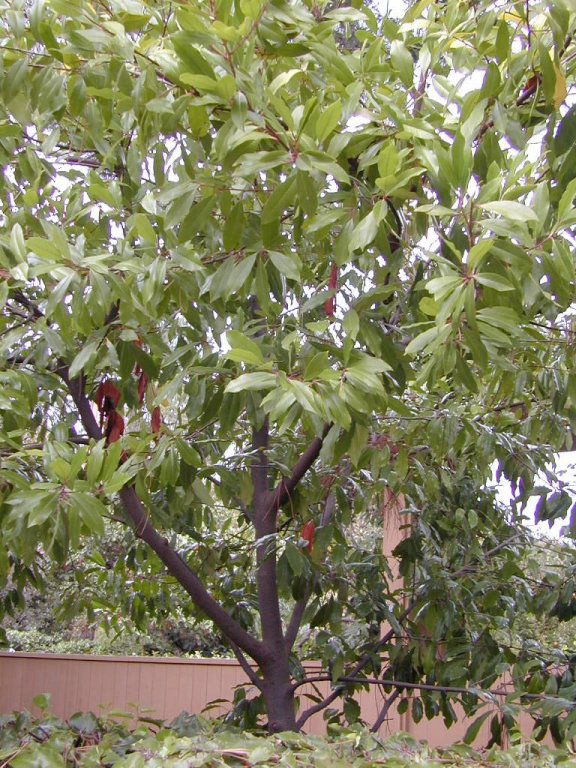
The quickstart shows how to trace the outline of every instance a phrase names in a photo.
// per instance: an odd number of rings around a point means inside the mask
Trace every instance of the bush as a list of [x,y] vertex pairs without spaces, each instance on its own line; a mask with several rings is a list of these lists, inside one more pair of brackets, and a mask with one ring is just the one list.
[[99,766],[118,768],[179,768],[183,766],[233,768],[256,765],[266,768],[324,768],[330,765],[380,766],[384,768],[407,768],[416,765],[426,768],[466,768],[473,766],[520,768],[546,768],[550,766],[576,766],[576,761],[566,753],[551,750],[531,742],[517,744],[505,751],[494,748],[482,753],[460,745],[445,749],[432,749],[404,733],[382,740],[362,729],[334,729],[327,738],[285,732],[272,736],[257,736],[224,726],[222,721],[210,721],[184,714],[167,726],[157,724],[157,730],[142,726],[132,731],[114,721],[95,717],[92,713],[74,715],[66,722],[48,716],[36,721],[26,712],[0,717],[0,765],[12,768],[64,768],[95,768]]

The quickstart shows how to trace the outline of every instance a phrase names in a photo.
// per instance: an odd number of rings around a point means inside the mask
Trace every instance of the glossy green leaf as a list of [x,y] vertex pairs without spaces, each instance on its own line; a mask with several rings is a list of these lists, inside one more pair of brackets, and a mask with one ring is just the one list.
[[263,372],[254,372],[256,373],[243,374],[236,379],[228,383],[225,389],[226,393],[234,393],[249,390],[256,390],[269,389],[276,386],[277,380],[274,374]]

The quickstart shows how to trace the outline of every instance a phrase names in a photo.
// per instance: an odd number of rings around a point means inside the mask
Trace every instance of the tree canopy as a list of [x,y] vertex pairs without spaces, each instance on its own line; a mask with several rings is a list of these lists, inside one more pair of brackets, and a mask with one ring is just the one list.
[[[65,0],[3,0],[0,4],[0,303],[0,452],[0,575],[5,584],[3,609],[14,610],[25,583],[39,581],[46,558],[67,563],[86,537],[103,538],[112,525],[128,528],[109,558],[93,547],[80,572],[98,573],[137,622],[153,611],[169,612],[174,580],[225,635],[264,700],[271,730],[300,727],[315,707],[295,716],[294,696],[303,674],[297,658],[305,635],[343,693],[366,674],[445,687],[422,695],[427,715],[451,717],[448,690],[486,684],[523,655],[498,644],[497,634],[534,595],[518,563],[523,534],[516,524],[527,498],[537,495],[542,520],[563,515],[572,503],[564,488],[536,479],[555,451],[571,447],[576,388],[573,340],[576,109],[570,101],[576,58],[573,2],[505,3],[419,0],[399,19],[379,18],[359,1],[343,7],[310,0]],[[361,530],[371,522],[403,511],[411,533],[397,549],[407,590],[398,589],[379,546]],[[516,491],[515,505],[503,511],[486,488],[495,460]]]

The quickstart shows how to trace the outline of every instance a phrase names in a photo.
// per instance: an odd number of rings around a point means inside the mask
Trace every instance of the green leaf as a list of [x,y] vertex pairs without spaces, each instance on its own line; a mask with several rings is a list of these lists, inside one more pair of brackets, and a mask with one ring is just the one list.
[[103,516],[106,512],[106,508],[98,498],[86,493],[73,492],[69,497],[69,504],[79,509],[81,520],[92,533],[100,536],[104,534],[104,525]]
[[558,204],[558,209],[557,213],[559,226],[561,224],[565,216],[573,211],[573,201],[576,194],[576,179],[573,179],[567,186],[562,195]]
[[318,415],[322,415],[322,413],[319,402],[317,402],[314,391],[304,383],[294,379],[286,379],[283,383],[283,387],[287,388],[294,396],[296,400],[305,410]]
[[268,199],[262,210],[261,220],[263,224],[270,223],[280,218],[285,211],[294,201],[297,188],[296,184],[297,180],[296,174],[292,174],[288,179],[277,186]]
[[258,365],[263,365],[264,359],[260,346],[240,332],[232,330],[227,332],[227,340],[231,347],[230,352],[226,353],[226,358],[231,359],[237,362],[241,362]]
[[494,238],[487,238],[479,241],[473,245],[468,254],[467,263],[470,269],[475,269],[480,266],[484,258],[490,251],[495,242]]
[[488,711],[483,713],[471,723],[468,727],[464,736],[463,740],[465,744],[472,744],[477,737],[482,726],[487,719],[492,714],[491,711]]
[[394,143],[389,142],[382,151],[378,154],[378,170],[381,177],[393,176],[397,171],[400,158],[398,152]]
[[299,170],[297,173],[297,199],[303,211],[310,216],[314,215],[318,206],[318,200],[315,183],[310,174]]
[[93,340],[93,341],[86,343],[75,357],[69,367],[68,374],[70,379],[74,379],[92,363],[96,357],[101,346],[101,342],[97,340]]
[[277,385],[277,378],[275,374],[263,372],[253,372],[255,373],[244,374],[232,381],[228,383],[225,389],[225,393],[235,393],[245,391],[255,391],[272,388]]
[[307,381],[311,381],[317,378],[325,371],[330,369],[329,358],[327,352],[321,352],[313,356],[307,364],[304,373],[304,379]]
[[319,142],[325,142],[326,140],[337,127],[342,113],[342,104],[339,99],[331,104],[324,110],[320,114],[316,122],[316,136]]
[[370,213],[361,220],[355,227],[350,237],[348,248],[351,256],[356,249],[364,249],[373,241],[377,234],[379,225],[385,216],[387,211],[387,207],[385,201],[379,201],[370,212]]
[[301,266],[297,255],[292,253],[283,253],[271,250],[272,251],[268,251],[268,257],[276,269],[283,275],[288,278],[296,281],[300,281],[300,268]]
[[86,463],[86,478],[91,486],[98,482],[104,461],[105,452],[104,449],[104,440],[99,440],[92,448],[88,456],[88,460]]
[[400,40],[393,40],[391,46],[391,58],[393,67],[396,69],[404,86],[409,87],[413,86],[414,74],[414,63],[411,54]]
[[434,295],[435,302],[440,302],[464,284],[464,276],[451,274],[446,276],[432,279],[426,285],[427,290]]
[[114,472],[111,477],[104,482],[104,489],[107,495],[111,495],[115,494],[134,479],[134,473],[123,471],[119,469]]
[[474,273],[474,280],[482,285],[492,288],[497,291],[502,292],[514,290],[514,287],[503,277],[495,273]]
[[384,360],[367,355],[355,355],[353,362],[349,363],[345,370],[348,372],[352,371],[360,374],[364,373],[369,374],[377,374],[392,370],[390,366]]
[[538,221],[538,217],[534,210],[528,206],[514,201],[504,200],[480,204],[479,203],[478,207],[487,211],[512,221],[520,222],[524,223],[532,221]]
[[62,260],[62,255],[54,243],[46,239],[38,237],[31,237],[26,240],[26,245],[30,250],[41,258],[47,261],[58,262]]
[[245,223],[243,206],[242,202],[238,202],[232,209],[224,224],[223,233],[223,245],[225,250],[231,251],[238,247],[241,241]]
[[405,352],[408,355],[415,355],[422,351],[426,350],[431,351],[442,343],[447,339],[451,332],[450,326],[446,325],[441,328],[435,326],[423,332],[414,338],[407,346]]
[[305,565],[305,559],[300,550],[290,542],[288,542],[285,549],[285,553],[291,569],[294,575],[298,576],[302,573]]
[[552,145],[556,156],[560,156],[573,149],[576,139],[576,105],[573,105],[566,113],[560,121],[557,127]]

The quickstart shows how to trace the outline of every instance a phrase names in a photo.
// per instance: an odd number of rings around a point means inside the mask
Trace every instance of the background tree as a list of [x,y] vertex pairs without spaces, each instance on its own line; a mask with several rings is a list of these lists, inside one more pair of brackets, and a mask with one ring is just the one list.
[[[1,240],[1,575],[9,586],[3,607],[13,609],[27,580],[40,580],[42,558],[65,562],[85,536],[105,536],[107,519],[125,525],[155,556],[127,540],[116,558],[142,574],[162,567],[225,637],[264,700],[269,730],[292,729],[362,680],[387,670],[386,679],[427,686],[419,707],[452,719],[449,697],[471,684],[482,686],[523,657],[499,645],[493,634],[533,597],[518,561],[523,534],[517,528],[522,503],[536,492],[551,519],[571,505],[564,489],[534,487],[534,477],[556,451],[571,443],[574,390],[572,306],[574,291],[573,214],[575,109],[564,107],[575,66],[571,4],[416,3],[399,22],[356,8],[326,9],[322,3],[262,0],[61,2],[1,3],[2,63],[0,74]],[[410,513],[411,535],[398,550],[409,592],[390,589],[387,562],[374,546],[350,544],[355,519],[402,509]],[[295,651],[302,627],[308,630],[336,685],[333,695],[296,715],[294,699],[304,674]],[[485,489],[495,459],[516,488],[518,505],[503,512]],[[170,592],[134,579],[133,613],[141,622]],[[361,47],[337,47],[351,22]],[[348,640],[341,624],[353,617],[363,631]],[[392,684],[380,720],[403,688]],[[463,695],[468,710],[478,703],[473,692]],[[348,696],[344,713],[352,719],[357,711]],[[105,557],[92,563],[110,571]]]

